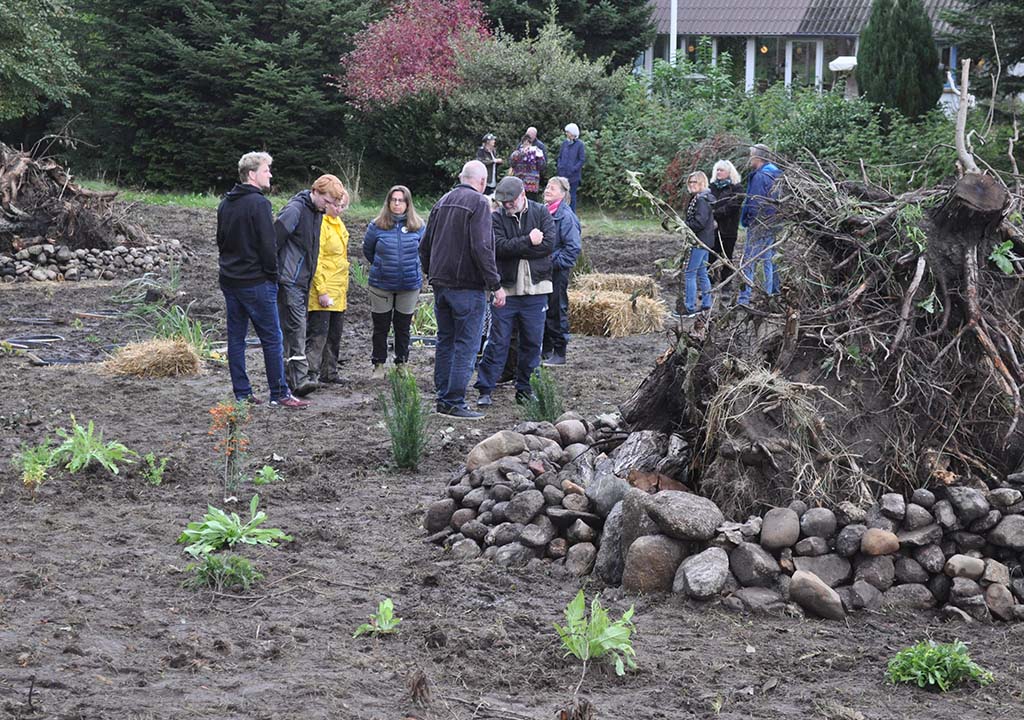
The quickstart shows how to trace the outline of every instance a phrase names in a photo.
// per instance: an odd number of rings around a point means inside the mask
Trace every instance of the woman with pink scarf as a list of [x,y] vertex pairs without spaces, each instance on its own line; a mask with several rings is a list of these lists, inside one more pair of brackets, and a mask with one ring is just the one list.
[[571,272],[581,251],[581,228],[579,220],[570,206],[569,200],[570,184],[567,178],[559,176],[551,178],[544,190],[543,199],[555,222],[557,236],[551,257],[553,290],[549,297],[542,351],[543,365],[558,366],[566,364],[566,353],[569,336],[568,287]]

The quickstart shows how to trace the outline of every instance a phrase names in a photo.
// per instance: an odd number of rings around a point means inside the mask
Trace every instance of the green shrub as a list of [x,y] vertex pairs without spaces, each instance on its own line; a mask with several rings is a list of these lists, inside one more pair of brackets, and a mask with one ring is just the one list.
[[35,446],[29,446],[23,443],[19,452],[15,454],[11,461],[14,467],[20,471],[23,483],[33,496],[48,478],[48,471],[57,464],[56,455],[48,438],[42,444]]
[[545,367],[539,366],[530,377],[530,385],[534,396],[525,403],[526,416],[529,420],[554,422],[564,411],[563,405],[557,383],[552,372]]
[[598,596],[594,597],[591,606],[590,619],[586,617],[585,593],[581,589],[564,610],[566,626],[554,625],[567,656],[571,655],[584,662],[584,674],[587,663],[592,659],[599,659],[610,656],[614,658],[616,673],[621,676],[625,673],[625,665],[632,669],[636,667],[634,650],[630,636],[635,629],[631,620],[635,609],[631,606],[618,621],[611,622],[606,609],[602,607]]
[[255,570],[248,559],[235,555],[205,555],[200,562],[189,564],[186,569],[194,575],[184,582],[184,586],[192,589],[209,588],[221,592],[226,590],[235,591],[247,591],[264,576]]
[[985,670],[971,660],[964,643],[958,640],[951,643],[940,644],[928,640],[898,652],[888,663],[886,678],[892,683],[915,683],[918,687],[946,691],[956,684],[973,680],[983,687],[993,681],[992,673]]
[[135,462],[131,458],[135,453],[117,441],[104,442],[102,432],[95,429],[93,421],[89,421],[87,427],[79,425],[72,414],[71,419],[71,429],[59,428],[55,432],[63,441],[54,451],[53,456],[59,462],[66,462],[65,468],[72,473],[88,468],[94,461],[98,463],[112,474],[116,475],[120,472],[117,463],[130,463]]
[[253,484],[259,486],[270,484],[279,481],[283,478],[278,471],[272,466],[268,465],[263,465],[261,469],[254,474],[253,479]]
[[405,368],[398,367],[388,370],[389,393],[380,395],[379,399],[385,418],[385,423],[392,441],[392,453],[398,467],[413,469],[417,467],[428,440],[428,414],[423,406],[419,389],[414,375]]
[[167,457],[158,458],[154,453],[151,452],[146,454],[143,458],[145,466],[142,470],[142,475],[151,485],[156,486],[161,485],[168,461]]
[[260,496],[254,495],[250,502],[250,519],[244,525],[236,513],[228,514],[221,510],[210,506],[203,520],[189,523],[178,540],[179,543],[190,543],[185,551],[196,557],[203,556],[225,547],[232,548],[238,543],[276,547],[279,541],[289,541],[293,539],[278,528],[259,528],[266,519],[266,513],[262,511],[257,512]]

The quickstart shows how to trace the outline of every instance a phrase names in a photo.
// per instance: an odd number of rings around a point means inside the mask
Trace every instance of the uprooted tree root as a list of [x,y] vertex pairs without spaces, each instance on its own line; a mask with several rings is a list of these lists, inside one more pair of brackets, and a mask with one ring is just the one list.
[[782,251],[783,292],[771,297],[755,292],[755,306],[728,310],[677,334],[675,345],[660,358],[654,371],[623,406],[624,417],[634,429],[678,430],[695,446],[692,476],[700,478],[702,491],[733,516],[797,499],[830,506],[891,490],[904,492],[922,486],[982,481],[995,486],[1024,458],[1021,389],[1024,384],[1024,268],[1009,254],[1010,274],[988,261],[994,249],[1009,239],[1017,256],[1024,255],[1021,229],[1005,219],[1018,212],[1022,202],[995,176],[971,171],[951,184],[894,196],[865,182],[844,181],[838,169],[814,162],[807,164],[783,163],[776,253]]
[[23,245],[39,242],[38,237],[58,242],[73,248],[111,248],[118,244],[141,246],[148,244],[146,234],[111,203],[117,193],[93,191],[76,185],[66,170],[51,158],[35,158],[29,153],[17,150],[0,143],[0,252],[19,251]]

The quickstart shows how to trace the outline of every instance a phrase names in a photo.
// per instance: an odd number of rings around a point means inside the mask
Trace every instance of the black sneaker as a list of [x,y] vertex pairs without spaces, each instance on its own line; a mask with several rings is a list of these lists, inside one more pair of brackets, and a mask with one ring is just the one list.
[[293,395],[301,398],[306,396],[317,390],[320,386],[318,382],[310,381],[305,381],[297,387],[293,389]]
[[454,419],[471,420],[479,420],[485,418],[485,414],[465,408],[446,406],[445,409],[438,409],[438,414]]
[[566,364],[566,359],[564,354],[554,353],[549,357],[541,362],[545,366],[562,366]]
[[261,399],[253,395],[249,395],[237,399],[238,402],[244,402],[251,405],[260,405],[264,402]]
[[524,405],[537,400],[537,396],[533,392],[517,391],[515,397],[515,401],[517,404]]
[[484,407],[491,406],[493,403],[492,397],[490,393],[481,393],[478,399],[476,404],[480,407]]
[[552,357],[553,353],[551,350],[547,350],[542,352],[541,359],[542,361],[546,361],[550,359]]

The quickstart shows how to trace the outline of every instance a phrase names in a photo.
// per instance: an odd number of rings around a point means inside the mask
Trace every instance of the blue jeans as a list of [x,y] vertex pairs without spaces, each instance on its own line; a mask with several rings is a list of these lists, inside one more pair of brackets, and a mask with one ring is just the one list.
[[492,309],[492,323],[489,338],[478,371],[475,386],[482,394],[491,394],[507,360],[513,326],[517,327],[518,335],[517,358],[515,384],[517,392],[531,392],[530,377],[539,364],[546,317],[548,295],[525,295],[521,296],[507,296],[505,307]]
[[689,312],[694,312],[696,308],[696,297],[698,282],[699,281],[701,293],[701,303],[702,309],[710,309],[712,305],[711,284],[708,273],[708,266],[709,250],[695,247],[690,250],[689,261],[684,273],[685,285],[685,309]]
[[747,237],[740,266],[740,272],[742,279],[742,287],[737,299],[738,304],[744,305],[749,304],[752,288],[755,283],[757,264],[763,265],[764,283],[761,287],[769,295],[775,294],[777,290],[774,274],[775,270],[773,261],[774,250],[769,247],[775,243],[774,233],[771,229],[755,225],[748,228]]
[[437,335],[434,376],[437,404],[466,409],[465,395],[479,348],[487,299],[485,292],[481,290],[434,287],[434,294]]
[[279,321],[277,302],[277,283],[266,282],[259,285],[241,288],[221,287],[226,304],[228,347],[228,363],[235,399],[243,399],[253,394],[246,370],[245,352],[246,348],[245,340],[250,320],[261,342],[271,400],[278,400],[291,394],[285,379],[282,333]]

